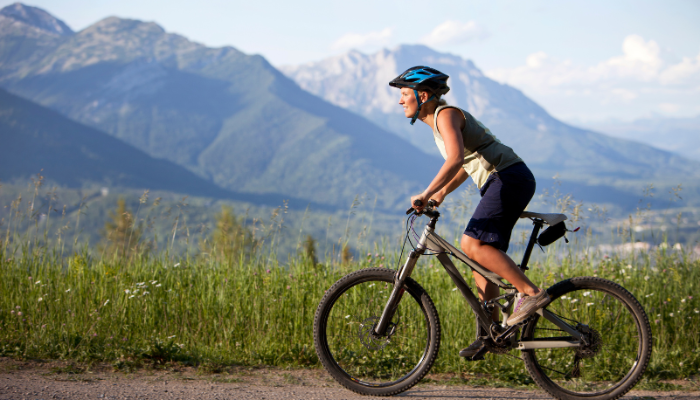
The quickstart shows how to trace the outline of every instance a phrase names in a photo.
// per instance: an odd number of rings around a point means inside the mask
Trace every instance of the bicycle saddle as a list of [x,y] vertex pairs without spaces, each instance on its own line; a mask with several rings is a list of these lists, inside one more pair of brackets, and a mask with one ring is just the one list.
[[544,214],[525,211],[521,214],[520,218],[537,218],[543,220],[547,224],[551,226],[555,225],[563,221],[567,220],[567,216],[563,214],[552,213]]

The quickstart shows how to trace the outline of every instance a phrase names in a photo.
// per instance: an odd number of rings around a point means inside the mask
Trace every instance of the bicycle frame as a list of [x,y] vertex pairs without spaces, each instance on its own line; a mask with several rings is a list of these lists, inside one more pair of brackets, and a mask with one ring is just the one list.
[[[445,269],[475,315],[477,326],[477,338],[486,339],[487,337],[480,336],[479,331],[488,332],[489,336],[497,342],[507,339],[519,326],[505,326],[505,321],[516,296],[516,290],[510,285],[504,283],[499,275],[487,270],[441,237],[435,231],[435,225],[439,217],[439,212],[433,210],[423,212],[431,218],[424,230],[415,249],[410,252],[404,265],[399,269],[395,275],[394,287],[380,318],[375,327],[374,334],[381,336],[385,335],[390,322],[394,315],[404,293],[404,282],[412,274],[418,259],[427,250],[437,253],[437,258]],[[486,307],[486,302],[482,305],[451,260],[447,254],[452,255],[488,280],[508,292],[488,302],[498,306],[504,316],[501,327],[505,329],[497,338],[492,336],[492,327],[494,323]],[[585,338],[577,328],[570,325],[546,309],[536,312],[572,336],[551,340],[519,341],[516,348],[522,350],[548,348],[576,347],[587,344]],[[539,231],[544,226],[544,221],[537,218],[532,218],[534,225],[520,268],[525,271]],[[506,299],[506,303],[502,305],[495,300]]]

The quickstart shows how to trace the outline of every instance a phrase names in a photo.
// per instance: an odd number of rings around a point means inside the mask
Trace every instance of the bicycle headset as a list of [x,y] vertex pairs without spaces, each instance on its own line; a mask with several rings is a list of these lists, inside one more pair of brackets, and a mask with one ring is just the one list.
[[[418,109],[411,120],[410,124],[413,125],[418,117],[422,105],[436,98],[435,95],[445,95],[450,89],[446,82],[449,76],[435,69],[424,66],[415,66],[407,70],[389,83],[390,86],[400,88],[407,87],[413,89],[418,105]],[[425,103],[421,102],[418,94],[418,90],[425,90],[433,93]]]

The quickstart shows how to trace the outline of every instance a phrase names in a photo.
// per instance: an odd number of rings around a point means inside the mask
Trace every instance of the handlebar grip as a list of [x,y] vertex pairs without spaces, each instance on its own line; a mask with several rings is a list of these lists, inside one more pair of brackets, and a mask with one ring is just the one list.
[[[419,200],[415,200],[413,204],[418,207],[422,205],[422,202]],[[406,216],[415,210],[414,207],[410,207],[406,212]]]

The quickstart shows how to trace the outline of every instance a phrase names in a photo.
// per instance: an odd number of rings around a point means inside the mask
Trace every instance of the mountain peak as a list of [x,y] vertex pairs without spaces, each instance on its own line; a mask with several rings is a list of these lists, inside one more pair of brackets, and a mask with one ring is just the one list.
[[49,33],[60,36],[68,36],[74,33],[70,27],[62,21],[56,18],[47,12],[39,8],[25,5],[21,3],[15,3],[5,7],[0,10],[0,15],[25,24]]

